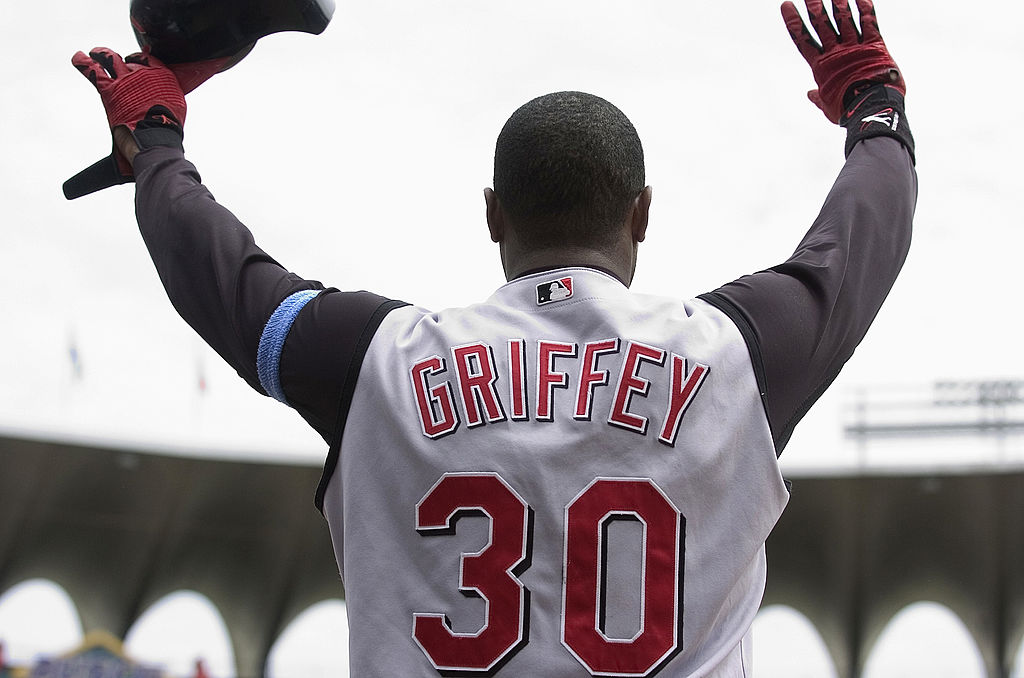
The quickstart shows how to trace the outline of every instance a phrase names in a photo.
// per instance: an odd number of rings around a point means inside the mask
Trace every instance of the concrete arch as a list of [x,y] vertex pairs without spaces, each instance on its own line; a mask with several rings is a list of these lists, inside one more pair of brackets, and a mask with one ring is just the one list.
[[862,671],[867,667],[868,662],[877,649],[879,641],[890,629],[893,622],[907,610],[919,604],[928,603],[936,605],[946,610],[962,624],[962,629],[978,653],[984,666],[985,676],[999,676],[1000,665],[994,655],[987,656],[983,649],[990,638],[981,631],[985,621],[977,605],[971,605],[961,588],[957,588],[953,583],[936,578],[925,582],[909,581],[893,591],[892,595],[873,607],[866,619],[866,627],[870,630],[864,635]]
[[1024,611],[1019,610],[1009,613],[1009,619],[1016,623],[1011,623],[1005,650],[1005,664],[1008,668],[1006,673],[1011,676],[1011,672],[1016,671],[1014,678],[1024,678]]
[[974,634],[990,678],[1007,678],[1012,657],[1011,638],[1019,638],[1024,618],[1024,534],[1016,524],[1017,516],[1024,515],[1024,473],[966,473],[941,475],[911,475],[796,478],[790,504],[768,542],[768,580],[764,604],[786,603],[803,612],[818,628],[835,659],[840,678],[859,678],[870,648],[889,619],[904,606],[918,600],[937,600],[956,612]]
[[74,616],[76,623],[81,627],[81,618],[74,600],[67,590],[57,582],[43,577],[31,577],[12,583],[0,592],[0,610],[9,603],[10,597],[25,595],[21,592],[30,587],[34,588],[40,586],[49,588],[65,602]]
[[[939,671],[957,668],[956,678],[983,678],[990,673],[985,664],[975,635],[960,616],[947,606],[933,601],[917,601],[904,607],[891,618],[869,649],[868,660],[865,664],[865,677],[871,678],[870,669],[874,667],[883,668],[878,662],[886,660],[910,662],[908,667],[894,667],[887,664],[884,669],[900,668],[928,675],[936,675],[935,656],[945,662]],[[958,657],[943,656],[944,651],[962,641],[968,653],[974,652],[972,656]],[[939,621],[938,628],[931,628],[928,636],[923,639],[928,648],[915,646],[923,641],[919,630],[925,623],[934,624]],[[971,664],[977,670],[971,674],[962,670],[966,666],[957,666],[956,661],[962,661],[964,665]],[[893,652],[888,644],[899,640],[902,644],[898,651]],[[932,657],[922,656],[922,650],[926,650]]]
[[1024,678],[1024,639],[1022,639],[1012,651],[1012,655],[1008,664],[1010,667],[1012,678]]
[[64,588],[75,602],[85,631],[103,629],[123,638],[142,611],[167,594],[180,589],[195,590],[212,600],[230,629],[239,675],[248,678],[261,676],[270,646],[282,628],[282,622],[316,601],[343,595],[327,528],[311,503],[321,470],[312,466],[181,458],[53,442],[0,438],[0,522],[0,589],[32,576],[50,579]]
[[220,612],[209,598],[196,591],[181,590],[165,595],[141,613],[125,636],[125,650],[132,658],[144,663],[164,665],[168,673],[175,675],[188,675],[193,669],[195,659],[203,659],[206,666],[213,675],[238,675],[231,633]]
[[[344,600],[336,598],[318,602],[308,607],[289,621],[270,649],[264,674],[270,678],[293,678],[299,676],[348,676],[348,629]],[[320,653],[319,657],[332,656],[337,661],[330,661],[325,665],[317,661],[303,649],[298,652],[287,645],[293,641],[292,631],[301,635],[303,646],[313,641],[331,645],[327,651]],[[289,661],[293,665],[289,671]],[[341,619],[336,618],[340,613]]]
[[[766,595],[761,607],[762,610],[777,606],[788,608],[805,618],[815,630],[823,643],[837,675],[841,678],[845,676],[843,669],[848,659],[847,646],[841,641],[845,636],[839,620],[835,615],[831,614],[813,601],[813,591],[792,591],[785,595],[775,589],[782,587],[772,587],[772,596]],[[755,637],[755,653],[758,645]],[[768,574],[771,582],[772,574]]]
[[62,651],[78,643],[83,635],[81,619],[74,601],[66,590],[54,581],[40,578],[31,578],[15,583],[0,593],[0,640],[5,644],[8,659],[21,660],[31,659],[37,652]]
[[[66,443],[0,437],[0,564],[0,591],[27,578],[44,577],[63,587],[75,603],[85,631],[107,630],[122,638],[144,609],[166,594],[179,589],[197,590],[213,602],[230,630],[240,677],[257,678],[263,674],[269,650],[287,624],[311,604],[343,595],[327,527],[310,500],[319,479],[320,467],[175,457]],[[953,610],[975,634],[990,678],[1008,678],[1024,629],[1024,533],[1017,522],[1024,513],[1024,470],[953,473],[796,477],[790,504],[768,541],[768,580],[763,604],[785,603],[805,615],[820,633],[835,662],[839,678],[859,678],[871,646],[890,618],[909,601],[936,600]]]
[[[808,617],[792,606],[781,604],[762,606],[753,625],[754,669],[755,676],[767,669],[774,675],[798,676],[812,678],[826,678],[837,674],[835,660],[819,631]],[[785,647],[787,656],[780,660],[775,655],[778,647]],[[816,661],[819,657],[827,666],[823,667]]]

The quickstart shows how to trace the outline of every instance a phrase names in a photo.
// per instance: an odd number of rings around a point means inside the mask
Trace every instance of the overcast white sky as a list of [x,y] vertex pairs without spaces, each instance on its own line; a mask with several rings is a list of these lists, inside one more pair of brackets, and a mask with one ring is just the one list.
[[[503,282],[497,252],[484,230],[482,188],[490,184],[494,137],[511,111],[536,94],[579,88],[609,98],[632,118],[644,142],[654,202],[648,240],[643,247],[634,288],[687,298],[786,258],[814,217],[843,161],[843,136],[805,98],[811,72],[787,37],[775,0],[729,2],[546,0],[342,1],[324,35],[286,34],[264,39],[244,62],[190,94],[185,148],[216,196],[250,226],[261,245],[291,270],[341,288],[366,289],[436,309],[478,301]],[[67,203],[60,193],[61,181],[110,151],[99,97],[69,63],[72,52],[105,44],[126,53],[137,49],[127,19],[127,1],[98,3],[2,3],[0,29],[6,60],[0,126],[2,215],[0,286],[5,329],[0,338],[0,425],[9,430],[41,430],[79,437],[113,437],[194,452],[202,449],[321,459],[323,444],[292,412],[249,391],[179,320],[165,299],[135,226],[130,185]],[[794,466],[848,463],[853,453],[840,446],[838,402],[856,384],[923,383],[946,378],[1000,378],[1024,376],[1019,311],[1024,108],[1016,82],[1024,67],[1024,45],[1015,32],[1024,18],[1021,4],[1000,0],[975,15],[952,1],[881,0],[878,7],[881,29],[909,84],[908,117],[917,139],[921,190],[913,246],[906,268],[865,342],[832,390],[799,428],[783,460]],[[82,378],[75,381],[68,350],[73,343],[79,350]],[[200,372],[209,386],[201,397],[197,386]]]

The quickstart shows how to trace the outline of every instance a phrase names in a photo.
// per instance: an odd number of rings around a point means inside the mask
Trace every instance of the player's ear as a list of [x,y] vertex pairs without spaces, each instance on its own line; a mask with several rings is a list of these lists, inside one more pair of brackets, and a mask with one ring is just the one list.
[[651,186],[646,186],[634,200],[630,213],[629,224],[631,231],[633,242],[638,243],[644,241],[648,224],[650,204],[652,200],[653,190]]
[[505,236],[505,229],[504,214],[499,200],[497,196],[491,188],[484,188],[484,194],[486,205],[486,219],[492,242],[499,243],[503,241]]

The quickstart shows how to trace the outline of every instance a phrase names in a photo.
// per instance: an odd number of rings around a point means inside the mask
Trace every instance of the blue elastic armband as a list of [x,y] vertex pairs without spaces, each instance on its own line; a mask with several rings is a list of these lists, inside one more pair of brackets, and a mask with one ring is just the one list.
[[257,355],[257,372],[260,383],[268,395],[283,403],[288,404],[280,380],[280,362],[284,344],[290,330],[297,316],[307,303],[317,296],[321,290],[302,290],[287,297],[274,312],[265,326],[260,339]]

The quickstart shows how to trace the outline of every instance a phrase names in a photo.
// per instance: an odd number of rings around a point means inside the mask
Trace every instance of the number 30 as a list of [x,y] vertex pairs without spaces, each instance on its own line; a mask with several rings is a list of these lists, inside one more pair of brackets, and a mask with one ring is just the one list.
[[[561,643],[594,676],[648,676],[681,649],[683,544],[686,520],[663,491],[651,479],[597,478],[565,506]],[[460,572],[460,590],[473,592],[486,602],[486,621],[477,633],[455,633],[444,614],[414,614],[413,637],[437,670],[443,672],[495,672],[528,642],[528,591],[518,578],[529,565],[532,510],[526,501],[499,476],[492,473],[444,474],[416,506],[416,529],[424,536],[452,534],[459,516],[478,512],[489,518],[490,538],[487,546],[476,554],[463,554]],[[608,638],[601,628],[602,571],[606,564],[603,539],[608,524],[625,518],[642,524],[644,540],[640,631],[631,639]]]

